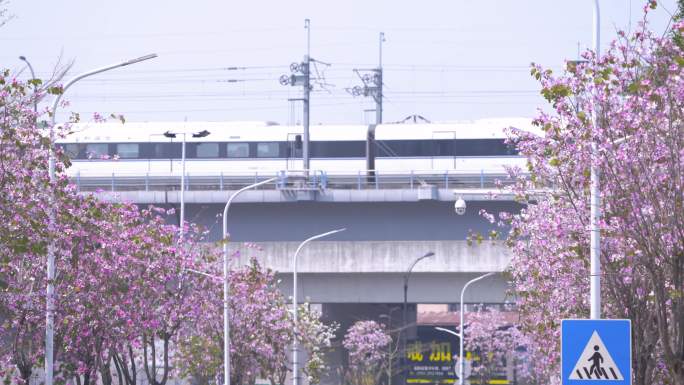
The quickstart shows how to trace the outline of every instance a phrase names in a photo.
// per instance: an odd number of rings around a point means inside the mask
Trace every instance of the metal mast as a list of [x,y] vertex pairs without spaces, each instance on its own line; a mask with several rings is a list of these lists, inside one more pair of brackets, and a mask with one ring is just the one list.
[[310,115],[310,93],[311,89],[310,66],[311,62],[310,49],[310,20],[306,18],[304,27],[307,32],[307,52],[301,63],[293,63],[290,65],[291,75],[282,75],[279,80],[281,85],[298,86],[302,86],[303,91],[303,95],[301,99],[289,99],[292,101],[297,100],[301,100],[303,104],[303,143],[302,147],[303,165],[305,176],[308,178],[310,166],[310,141],[309,137]]
[[375,124],[381,124],[383,121],[383,107],[382,103],[383,99],[383,79],[382,56],[382,45],[385,40],[384,32],[380,32],[379,37],[379,64],[377,68],[371,69],[355,69],[353,70],[359,77],[363,84],[363,86],[355,86],[346,90],[355,97],[357,96],[372,97],[375,102],[375,111],[376,113]]

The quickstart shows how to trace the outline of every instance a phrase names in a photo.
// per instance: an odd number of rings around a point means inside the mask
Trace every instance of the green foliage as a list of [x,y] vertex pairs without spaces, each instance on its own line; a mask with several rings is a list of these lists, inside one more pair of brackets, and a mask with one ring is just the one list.
[[50,86],[52,87],[48,87],[46,91],[48,94],[55,95],[59,95],[63,93],[63,88],[60,86]]
[[[205,380],[209,380],[217,373],[221,372],[223,363],[221,359],[223,355],[222,345],[213,342],[209,336],[205,335],[194,335],[178,346],[180,355],[183,359],[178,362],[180,376],[186,378],[193,378]],[[202,362],[202,365],[192,365],[191,362]]]
[[549,102],[554,102],[562,98],[567,97],[572,94],[570,87],[564,84],[555,84],[550,87],[544,87],[541,92],[542,96]]

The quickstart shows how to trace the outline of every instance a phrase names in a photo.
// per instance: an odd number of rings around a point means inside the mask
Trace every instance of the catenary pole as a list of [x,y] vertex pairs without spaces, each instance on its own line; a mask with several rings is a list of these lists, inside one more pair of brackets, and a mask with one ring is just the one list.
[[379,37],[379,62],[375,80],[376,84],[375,103],[376,101],[376,124],[382,124],[383,120],[383,106],[382,102],[383,96],[383,78],[382,55],[382,47],[385,40],[385,36],[384,32],[380,32]]
[[311,91],[310,76],[311,70],[310,66],[311,62],[310,51],[310,19],[305,19],[305,28],[307,31],[307,52],[304,58],[303,65],[304,84],[303,85],[303,146],[302,150],[303,154],[303,165],[305,176],[308,178],[310,167],[310,137],[309,133],[310,119],[310,89]]

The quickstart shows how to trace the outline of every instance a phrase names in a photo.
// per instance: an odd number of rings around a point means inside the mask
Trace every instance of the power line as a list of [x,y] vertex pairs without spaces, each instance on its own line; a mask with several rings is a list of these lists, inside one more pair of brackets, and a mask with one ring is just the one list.
[[[176,112],[180,113],[189,112],[199,112],[222,111],[244,111],[275,110],[287,109],[286,106],[281,105],[281,106],[248,107],[220,108],[190,109],[179,109],[157,110],[151,110],[147,109],[143,110],[125,110],[118,112],[122,114],[130,114],[159,113]],[[342,106],[347,106],[356,105],[356,103],[333,103],[329,104],[320,104],[315,106],[323,108]],[[102,111],[81,111],[80,114],[87,114],[102,113]]]
[[258,28],[227,28],[220,31],[189,32],[161,33],[138,33],[134,34],[130,33],[108,34],[99,35],[61,36],[50,35],[36,36],[26,36],[6,37],[0,38],[0,41],[24,41],[37,40],[41,41],[52,40],[63,40],[67,39],[78,40],[106,40],[153,37],[177,37],[192,36],[227,35],[238,32],[271,31],[276,31],[295,30],[295,27],[268,27]]

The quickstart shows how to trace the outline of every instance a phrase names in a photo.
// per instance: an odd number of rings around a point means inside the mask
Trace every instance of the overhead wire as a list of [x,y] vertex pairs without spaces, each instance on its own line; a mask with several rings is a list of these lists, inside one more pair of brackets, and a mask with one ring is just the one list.
[[[285,101],[296,91],[289,89],[265,89],[251,85],[272,82],[277,85],[279,75],[288,65],[231,65],[226,66],[177,68],[158,70],[133,70],[110,74],[105,78],[84,79],[84,83],[95,85],[106,85],[108,89],[86,90],[72,94],[70,98],[75,100],[84,99],[111,102],[153,103],[163,105],[181,99],[191,104],[207,102],[241,102],[248,103],[270,101],[283,101],[282,106],[274,106],[227,108],[183,108],[182,111],[193,112],[216,111],[285,110],[293,108],[293,104]],[[512,89],[467,90],[451,89],[411,89],[386,87],[384,94],[385,101],[396,106],[416,103],[445,104],[455,104],[523,105],[528,103],[520,102],[520,98],[540,97],[538,90]],[[329,108],[340,106],[362,105],[367,102],[363,99],[348,103],[339,101],[350,97],[345,89],[335,87],[330,82],[350,82],[356,80],[350,70],[366,66],[374,69],[374,65],[362,65],[355,63],[333,63],[321,72],[314,60],[315,82],[320,86],[311,91],[316,96],[312,104],[316,107]],[[472,72],[499,73],[528,72],[529,66],[508,66],[424,65],[386,64],[383,68],[384,72],[445,73]],[[160,91],[179,84],[196,84],[202,87],[201,92],[194,89],[190,92],[182,90]],[[147,85],[144,93],[137,93],[127,89],[125,93],[111,91],[130,84]],[[146,109],[127,113],[145,114],[176,112],[180,109]],[[242,89],[232,88],[231,84],[240,84]]]
[[[279,106],[248,107],[207,108],[205,109],[188,109],[150,110],[147,109],[143,110],[127,110],[120,112],[124,114],[137,113],[150,113],[173,112],[181,113],[188,112],[218,111],[240,111],[263,110],[280,110],[290,108],[286,106],[283,105]],[[345,103],[318,104],[315,106],[324,108],[340,106],[356,105],[358,103],[349,102]],[[101,113],[101,111],[83,111],[82,114],[86,114]]]

